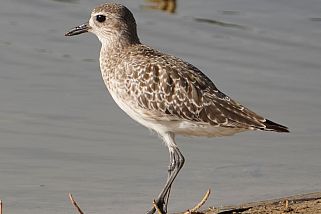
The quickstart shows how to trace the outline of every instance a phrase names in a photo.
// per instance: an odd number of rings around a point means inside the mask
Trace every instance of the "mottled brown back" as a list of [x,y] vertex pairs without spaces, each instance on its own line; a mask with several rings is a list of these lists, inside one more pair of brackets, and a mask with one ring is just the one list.
[[[169,116],[173,120],[185,120],[209,124],[215,126],[248,129],[258,129],[267,130],[271,128],[267,126],[265,119],[231,99],[223,93],[218,90],[211,80],[198,69],[192,65],[172,56],[161,53],[143,45],[137,45],[127,50],[126,67],[126,73],[130,79],[126,84],[129,93],[137,102],[139,107],[150,110],[155,113],[156,120],[168,120]],[[287,131],[281,126],[273,126],[272,130],[282,127],[282,131]]]

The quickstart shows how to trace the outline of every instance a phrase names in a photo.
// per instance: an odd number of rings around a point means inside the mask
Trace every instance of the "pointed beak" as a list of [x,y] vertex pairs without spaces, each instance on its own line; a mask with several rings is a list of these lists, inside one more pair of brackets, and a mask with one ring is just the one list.
[[91,28],[88,23],[86,23],[81,25],[80,25],[72,29],[66,33],[65,32],[65,36],[72,36],[77,35],[88,32]]

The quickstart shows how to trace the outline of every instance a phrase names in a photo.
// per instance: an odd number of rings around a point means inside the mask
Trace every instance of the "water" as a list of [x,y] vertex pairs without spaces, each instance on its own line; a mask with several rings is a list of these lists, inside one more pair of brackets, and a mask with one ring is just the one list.
[[[168,161],[168,151],[156,136],[127,117],[114,103],[101,80],[98,62],[100,44],[94,36],[89,34],[70,38],[63,37],[66,30],[87,21],[91,9],[102,1],[6,0],[1,2],[0,13],[0,64],[0,195],[9,213],[74,213],[67,197],[68,192],[72,192],[84,210],[89,213],[144,213],[160,190],[165,180]],[[219,1],[205,0],[201,2],[189,0],[179,1],[176,16],[154,11],[141,11],[140,6],[144,1],[122,1],[132,10],[137,20],[141,41],[163,51],[176,55],[192,63],[204,71],[221,90],[248,107],[270,119],[290,127],[291,134],[251,132],[223,138],[177,138],[178,143],[187,160],[186,164],[175,183],[170,205],[171,210],[183,210],[194,204],[210,186],[214,192],[206,205],[229,204],[278,197],[286,195],[321,190],[321,180],[321,110],[321,24],[320,3],[315,0],[302,1],[298,0],[271,1],[263,0]]]

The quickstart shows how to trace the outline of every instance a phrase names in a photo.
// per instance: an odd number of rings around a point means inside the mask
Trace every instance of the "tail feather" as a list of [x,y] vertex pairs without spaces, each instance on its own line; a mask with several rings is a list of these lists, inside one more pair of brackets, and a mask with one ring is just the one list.
[[289,131],[288,127],[278,124],[272,121],[266,119],[266,120],[263,124],[267,127],[263,130],[267,130],[279,132],[289,132]]

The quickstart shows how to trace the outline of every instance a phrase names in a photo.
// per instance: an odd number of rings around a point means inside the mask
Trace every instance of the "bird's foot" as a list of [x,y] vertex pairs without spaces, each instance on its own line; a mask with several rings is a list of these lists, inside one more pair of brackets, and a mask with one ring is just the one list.
[[[199,213],[198,211],[205,203],[209,197],[211,192],[211,191],[209,188],[208,190],[200,201],[200,202],[196,204],[193,208],[187,210],[182,214],[192,214]],[[153,213],[157,212],[157,214],[165,214],[167,213],[164,208],[164,202],[158,201],[160,202],[158,202],[154,200],[153,203],[153,208],[146,214],[155,214]]]
[[157,212],[157,214],[166,214],[167,212],[165,207],[165,203],[163,201],[159,200],[155,201],[154,199],[153,202],[153,207],[149,212],[148,210],[147,214],[155,214],[153,213]]

